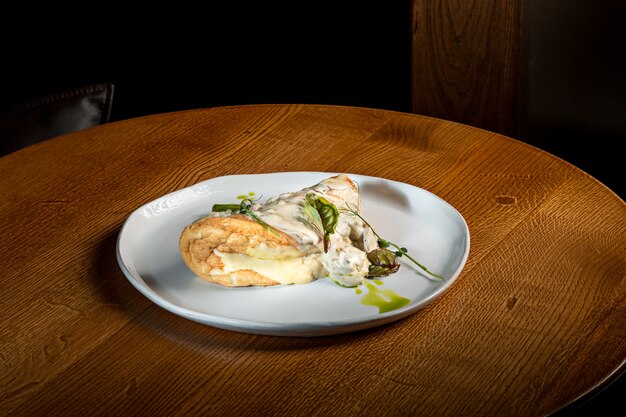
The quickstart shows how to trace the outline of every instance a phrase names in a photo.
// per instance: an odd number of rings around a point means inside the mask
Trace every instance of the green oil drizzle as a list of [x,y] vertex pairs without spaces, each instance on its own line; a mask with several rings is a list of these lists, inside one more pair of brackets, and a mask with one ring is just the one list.
[[[377,307],[380,314],[398,309],[409,304],[411,300],[399,295],[390,289],[379,289],[376,285],[380,286],[384,283],[379,280],[374,280],[375,285],[368,280],[364,280],[364,286],[368,289],[368,293],[363,296],[360,302],[365,305]],[[361,295],[362,290],[358,287],[355,292]]]
[[236,198],[240,200],[242,200],[254,197],[256,195],[255,192],[252,191],[247,194],[248,195],[242,194],[237,196]]

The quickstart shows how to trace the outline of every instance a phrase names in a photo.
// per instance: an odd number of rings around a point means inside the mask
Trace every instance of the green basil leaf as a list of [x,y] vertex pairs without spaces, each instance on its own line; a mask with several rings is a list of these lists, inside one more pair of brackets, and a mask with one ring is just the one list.
[[339,213],[335,205],[329,202],[322,197],[317,197],[316,202],[316,208],[320,215],[322,222],[324,233],[324,251],[327,253],[330,241],[330,237],[335,231],[338,221]]
[[311,222],[323,235],[324,248],[324,252],[328,251],[330,241],[330,237],[335,231],[338,222],[339,212],[335,205],[331,203],[323,197],[318,196],[313,193],[308,193],[305,197],[305,211]]
[[319,233],[322,233],[324,229],[323,225],[322,220],[316,206],[316,196],[312,193],[308,193],[305,197],[305,212],[313,225],[317,229]]

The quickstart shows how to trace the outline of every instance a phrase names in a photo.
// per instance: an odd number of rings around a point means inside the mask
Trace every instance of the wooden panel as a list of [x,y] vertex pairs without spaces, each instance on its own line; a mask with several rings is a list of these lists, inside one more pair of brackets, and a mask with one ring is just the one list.
[[521,30],[521,0],[443,0],[434,2],[429,0],[412,0],[412,112],[464,123],[511,136],[515,134],[515,120],[520,56]]

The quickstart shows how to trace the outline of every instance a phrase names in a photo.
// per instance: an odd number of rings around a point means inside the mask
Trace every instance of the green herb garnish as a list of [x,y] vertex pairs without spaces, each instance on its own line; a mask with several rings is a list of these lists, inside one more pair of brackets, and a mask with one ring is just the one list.
[[229,210],[233,211],[234,212],[239,212],[241,205],[239,204],[214,204],[212,208],[213,213],[214,212],[223,212]]
[[267,230],[276,236],[280,236],[278,232],[269,225],[254,213],[251,208],[255,200],[252,200],[248,198],[244,198],[240,204],[214,204],[212,208],[212,212],[223,212],[229,210],[235,213],[244,214],[248,215],[261,225]]
[[308,193],[305,197],[305,204],[304,209],[309,219],[311,224],[317,229],[318,233],[323,234],[324,229],[322,220],[318,210],[317,209],[317,205],[315,200],[316,196],[312,193]]
[[324,248],[324,252],[328,251],[330,241],[330,237],[335,231],[337,225],[339,213],[335,205],[331,203],[324,198],[311,193],[305,195],[305,211],[311,222],[323,236]]
[[397,272],[400,266],[396,259],[394,252],[384,248],[379,248],[367,253],[367,258],[370,263],[370,266],[366,278],[373,278],[384,277],[396,272]]
[[[381,237],[369,223],[356,211],[348,205],[346,206],[348,207],[347,211],[360,218],[372,231],[377,238],[379,247],[388,251],[394,254],[395,256],[400,257],[404,256],[410,260],[416,265],[424,271],[430,275],[441,280],[446,279],[440,275],[436,274],[432,272],[425,266],[418,262],[418,261],[408,254],[407,248],[400,246]],[[396,249],[395,251],[392,251],[387,248],[392,247]],[[370,271],[372,270],[372,266],[377,267],[373,263],[370,267]],[[384,276],[382,275],[374,275],[377,276]],[[369,252],[368,254],[368,258],[369,260]],[[371,275],[368,273],[368,277]],[[375,250],[370,253],[375,252]]]

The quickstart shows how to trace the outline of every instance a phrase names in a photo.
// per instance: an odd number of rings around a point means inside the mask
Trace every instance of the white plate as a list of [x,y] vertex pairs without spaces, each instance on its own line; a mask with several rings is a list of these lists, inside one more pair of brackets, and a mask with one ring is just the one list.
[[[465,220],[451,205],[428,191],[403,183],[372,177],[348,174],[359,184],[362,198],[363,215],[382,237],[407,248],[410,254],[432,271],[445,277],[444,281],[432,279],[402,257],[400,271],[381,280],[383,284],[346,288],[336,285],[328,277],[309,284],[267,287],[228,288],[199,279],[186,267],[178,252],[178,239],[185,226],[210,212],[213,203],[236,203],[238,196],[252,192],[263,201],[280,193],[299,190],[336,174],[317,172],[287,172],[269,174],[228,176],[211,179],[166,195],[137,209],[127,219],[118,237],[117,248],[118,263],[129,281],[142,293],[159,306],[182,317],[215,327],[250,333],[287,336],[313,336],[343,333],[378,326],[410,315],[443,293],[460,274],[469,253],[469,231]],[[410,301],[406,306],[380,314],[378,307],[362,304],[367,293],[378,290],[390,290]]]

